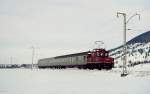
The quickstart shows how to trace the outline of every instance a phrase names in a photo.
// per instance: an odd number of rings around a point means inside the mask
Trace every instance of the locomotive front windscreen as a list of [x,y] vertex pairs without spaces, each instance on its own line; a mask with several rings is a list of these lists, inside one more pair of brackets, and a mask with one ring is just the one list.
[[96,55],[98,57],[108,57],[109,55],[109,53],[107,52],[97,52]]

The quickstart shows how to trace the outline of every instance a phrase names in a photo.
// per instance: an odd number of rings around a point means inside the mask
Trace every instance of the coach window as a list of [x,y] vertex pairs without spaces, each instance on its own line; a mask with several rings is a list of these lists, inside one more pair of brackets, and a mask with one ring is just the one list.
[[76,61],[78,61],[78,56],[76,56]]

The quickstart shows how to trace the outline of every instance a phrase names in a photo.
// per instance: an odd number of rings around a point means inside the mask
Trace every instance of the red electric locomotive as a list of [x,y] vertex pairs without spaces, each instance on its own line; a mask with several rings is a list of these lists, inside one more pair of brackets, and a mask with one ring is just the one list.
[[104,49],[94,49],[94,50],[89,52],[87,56],[87,67],[90,69],[95,69],[93,68],[99,69],[103,68],[110,69],[114,66],[114,59],[110,57],[109,56],[109,52]]

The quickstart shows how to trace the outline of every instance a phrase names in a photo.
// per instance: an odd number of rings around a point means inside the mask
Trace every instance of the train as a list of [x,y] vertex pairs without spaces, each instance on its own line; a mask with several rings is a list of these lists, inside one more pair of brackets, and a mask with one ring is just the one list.
[[104,69],[112,69],[114,66],[114,58],[110,57],[109,55],[109,51],[105,51],[107,50],[100,48],[96,48],[91,51],[82,52],[78,53],[71,54],[58,56],[49,58],[39,59],[38,62],[38,68],[56,68],[58,69],[71,68],[88,69],[92,69],[90,70],[97,69],[99,70]]

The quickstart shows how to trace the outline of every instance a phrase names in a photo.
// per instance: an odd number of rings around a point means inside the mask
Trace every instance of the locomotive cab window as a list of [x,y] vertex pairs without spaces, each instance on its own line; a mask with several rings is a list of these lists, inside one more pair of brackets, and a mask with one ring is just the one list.
[[100,53],[98,52],[96,54],[98,58],[100,55]]
[[108,57],[110,55],[107,53],[105,53],[105,57]]

